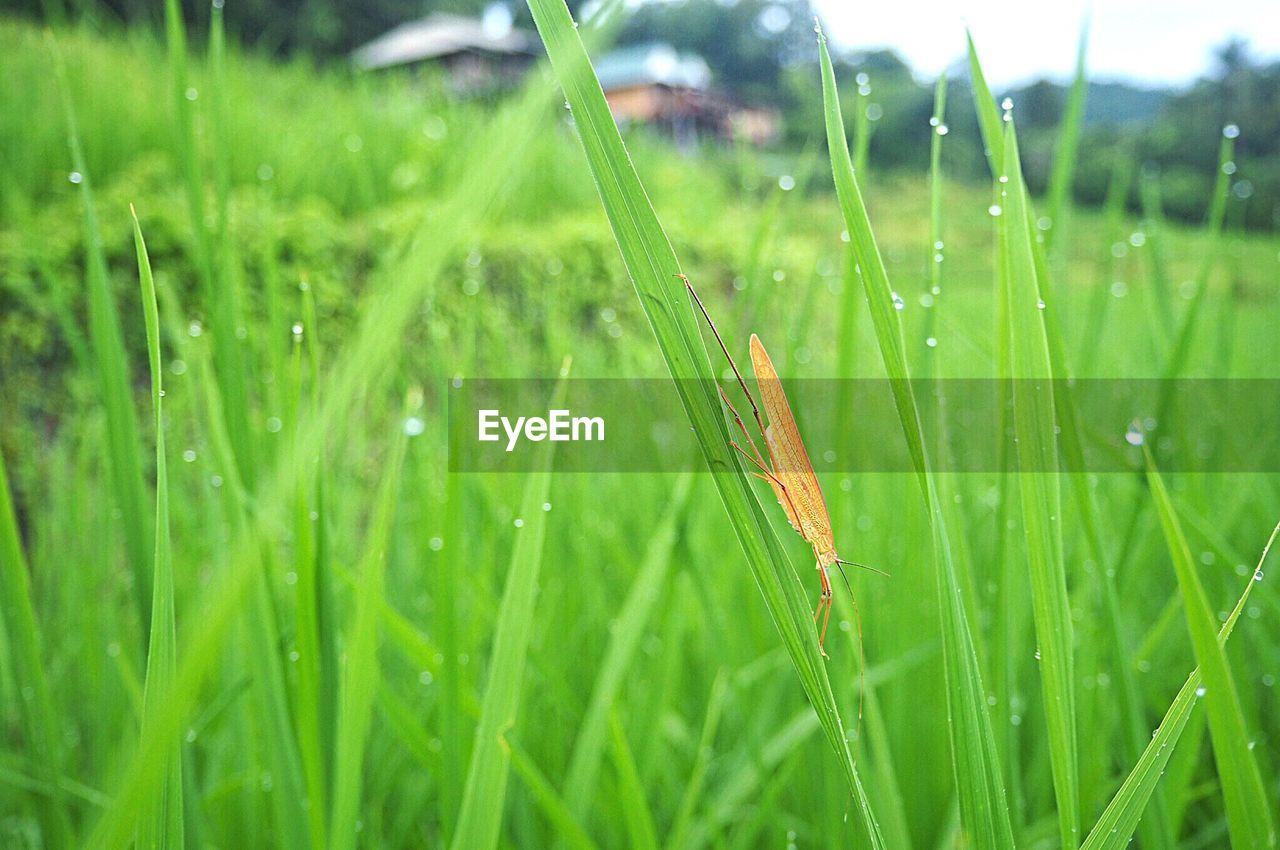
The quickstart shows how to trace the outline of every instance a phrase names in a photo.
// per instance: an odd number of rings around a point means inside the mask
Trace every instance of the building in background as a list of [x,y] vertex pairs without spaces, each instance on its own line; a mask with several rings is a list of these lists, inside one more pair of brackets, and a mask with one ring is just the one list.
[[624,47],[601,56],[594,64],[600,83],[615,119],[621,124],[642,123],[657,127],[671,134],[678,143],[688,146],[702,139],[732,140],[738,137],[755,144],[765,144],[777,138],[781,120],[776,112],[770,109],[746,107],[735,103],[712,85],[710,69],[703,58],[695,54],[678,52],[668,43],[649,43]]
[[443,14],[435,14],[402,25],[354,50],[350,58],[357,67],[367,70],[435,65],[445,70],[451,90],[460,94],[478,94],[513,86],[519,82],[541,50],[536,35],[512,27],[510,17],[487,15],[482,19]]

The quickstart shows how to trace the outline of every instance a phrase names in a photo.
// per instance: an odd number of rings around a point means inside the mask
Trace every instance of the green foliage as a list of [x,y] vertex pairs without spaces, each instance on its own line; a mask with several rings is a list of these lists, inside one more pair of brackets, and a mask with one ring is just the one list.
[[[959,179],[984,167],[978,116],[992,112],[1000,161],[1012,155],[994,99],[955,78],[920,110],[893,63],[867,56],[871,94],[856,95],[856,69],[834,56],[824,91],[814,57],[787,72],[813,99],[808,136],[830,130],[840,195],[826,189],[826,151],[677,150],[639,127],[628,130],[624,159],[565,14],[545,1],[574,112],[545,73],[507,103],[454,103],[430,79],[360,78],[298,62],[274,63],[190,34],[186,58],[197,151],[184,150],[166,43],[149,34],[55,29],[67,72],[59,83],[42,32],[0,23],[0,398],[0,730],[0,846],[136,847],[140,815],[164,800],[190,846],[470,846],[661,847],[856,846],[928,847],[1062,844],[1064,728],[1048,698],[1073,695],[1079,820],[1087,847],[1220,846],[1239,825],[1237,800],[1276,798],[1276,654],[1273,579],[1252,580],[1260,542],[1277,520],[1275,475],[1170,471],[1159,492],[1139,474],[1059,475],[1058,539],[1037,546],[1064,569],[1073,675],[1049,689],[1034,597],[1061,604],[1054,582],[1033,594],[1027,564],[1038,516],[1010,474],[942,474],[947,447],[929,444],[921,476],[819,469],[842,555],[890,571],[892,578],[850,573],[869,665],[861,695],[856,616],[840,585],[824,662],[816,655],[810,547],[785,529],[771,493],[737,466],[715,390],[686,399],[717,472],[680,475],[451,474],[445,412],[455,378],[553,376],[568,353],[578,376],[711,376],[713,364],[671,258],[678,251],[735,354],[759,331],[788,383],[814,377],[997,376],[1042,336],[1051,374],[1266,376],[1280,357],[1273,316],[1275,240],[1237,229],[1241,209],[1216,161],[1195,175],[1216,212],[1207,229],[1162,216],[1168,181],[1116,167],[1109,210],[1074,209],[1049,251],[1028,233],[1045,200]],[[240,288],[241,364],[254,487],[243,481],[216,353],[217,313],[202,282],[184,155],[195,156],[215,270]],[[143,420],[134,437],[143,551],[139,580],[116,496],[107,401]],[[841,145],[852,105],[883,107],[855,193]],[[1215,622],[1239,598],[1218,634],[1222,653],[1185,637],[1188,562]],[[1128,422],[1093,421],[1054,394],[1063,470],[1083,432],[1122,435]],[[896,141],[930,150],[934,179],[886,168],[876,151]],[[117,391],[104,395],[94,329],[115,307]],[[60,85],[75,108],[84,167],[69,159]],[[1224,665],[1237,699],[1214,709],[1209,664]],[[1016,104],[1025,170],[1050,151],[1023,122]],[[139,271],[154,267],[155,311],[138,309]],[[140,212],[150,258],[140,269],[129,203]],[[94,225],[70,171],[92,176]],[[1124,200],[1141,186],[1147,222],[1127,215]],[[1160,517],[1177,517],[1175,564]],[[916,397],[900,393],[908,435]],[[137,606],[140,594],[156,607],[149,627]],[[1027,304],[1034,283],[1047,309]]]

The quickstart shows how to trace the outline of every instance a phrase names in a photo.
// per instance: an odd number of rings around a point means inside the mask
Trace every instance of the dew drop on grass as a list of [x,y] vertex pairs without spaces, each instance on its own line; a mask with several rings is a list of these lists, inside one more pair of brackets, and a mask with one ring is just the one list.
[[1236,174],[1237,168],[1236,163],[1232,161],[1224,162],[1221,169],[1224,174],[1231,175]]
[[444,542],[442,538],[438,536],[434,536],[428,542],[428,547],[433,551],[439,551],[444,547]]
[[1014,105],[1011,97],[1005,97],[1001,103],[1001,108],[1006,111],[1012,110]]
[[183,452],[182,457],[185,462],[192,463],[197,459],[197,454],[195,450],[191,449],[188,449]]
[[1195,697],[1199,698],[1203,697],[1206,693],[1206,688],[1202,685],[1195,690]]
[[896,310],[901,311],[905,309],[905,303],[899,294],[895,292],[891,293],[893,305]]
[[215,474],[211,476],[210,481],[211,486],[215,488],[220,488],[223,483],[223,478],[219,475]]
[[516,518],[514,521],[514,526],[517,528],[522,528],[525,524],[523,518]]
[[285,583],[291,586],[296,585],[298,578],[298,574],[294,571],[287,571],[284,576]]
[[937,116],[931,116],[929,120],[930,126],[935,127],[939,126],[941,122]]
[[552,508],[552,504],[549,502],[544,502],[541,509],[545,512],[549,512]]
[[292,333],[295,338],[301,338],[303,334],[304,330],[303,326],[301,322],[295,322],[291,328]]
[[1132,446],[1142,446],[1145,440],[1145,436],[1142,430],[1135,424],[1130,425],[1125,434],[1125,441]]
[[189,728],[185,735],[185,739],[187,743],[193,743],[197,738],[197,734],[194,728]]
[[202,336],[203,331],[202,323],[198,320],[193,320],[189,323],[188,330],[188,335],[194,338]]
[[1261,676],[1261,683],[1266,687],[1271,687],[1274,685],[1275,679],[1273,675],[1268,673]]
[[68,177],[69,181],[73,184],[80,184],[83,180],[83,176],[80,172],[76,171],[71,171]]
[[1040,310],[1046,310],[1046,304],[1043,299],[1038,299],[1037,304],[1037,308]]
[[1037,661],[1041,660],[1041,653],[1039,649],[1036,649],[1034,653],[1034,657]]
[[987,209],[990,216],[996,217],[1000,216],[1003,212],[1001,206],[997,204],[993,204]]
[[415,437],[421,435],[425,429],[425,423],[420,417],[407,417],[403,424],[404,433],[409,437]]
[[936,348],[938,343],[937,339],[931,336],[926,339],[926,345],[930,348]]
[[1128,292],[1128,287],[1126,281],[1118,280],[1113,282],[1110,288],[1111,294],[1116,298],[1122,298],[1126,296]]
[[283,425],[282,420],[278,417],[272,416],[267,419],[265,424],[266,430],[270,433],[277,433],[281,431]]
[[1135,247],[1142,247],[1146,241],[1146,234],[1141,231],[1136,231],[1130,235],[1129,240],[1130,244]]
[[1258,568],[1254,573],[1253,579],[1255,582],[1259,582],[1263,580],[1264,574],[1261,568]]
[[185,96],[188,101],[195,101],[198,97],[198,90],[193,87],[188,87],[185,92]]
[[946,136],[949,132],[949,127],[945,124],[938,124],[935,129],[936,134],[940,136]]
[[425,670],[420,672],[418,677],[420,684],[427,686],[431,685],[433,681],[433,676],[430,671]]
[[783,174],[778,181],[779,188],[783,191],[790,191],[795,188],[796,184],[794,176]]
[[1222,134],[1226,139],[1236,139],[1240,134],[1239,126],[1233,123],[1229,123],[1223,127]]
[[998,177],[998,182],[1002,184],[1007,184],[1009,180],[1008,176],[1003,174]]
[[925,308],[931,308],[934,304],[934,299],[931,293],[926,292],[921,294],[918,300],[921,306]]

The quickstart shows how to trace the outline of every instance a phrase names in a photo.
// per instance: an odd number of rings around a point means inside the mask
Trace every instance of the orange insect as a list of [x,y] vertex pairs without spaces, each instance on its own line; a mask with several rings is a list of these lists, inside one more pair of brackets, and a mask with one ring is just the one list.
[[[753,397],[708,312],[686,276],[680,275],[716,338],[751,406],[756,423],[764,439],[768,456],[767,462],[723,388],[717,385],[720,395],[751,448],[750,454],[734,441],[729,444],[762,472],[751,473],[770,484],[791,525],[813,548],[821,581],[821,592],[814,615],[815,623],[822,618],[819,640],[820,652],[827,658],[824,643],[832,605],[832,591],[827,568],[835,565],[859,566],[884,575],[882,571],[839,558],[836,551],[830,517],[820,485],[798,430],[797,424],[773,363],[758,336],[751,334],[750,349],[753,368],[769,423],[766,427]],[[855,617],[860,620],[856,600],[853,600]],[[858,626],[861,647],[861,622]]]

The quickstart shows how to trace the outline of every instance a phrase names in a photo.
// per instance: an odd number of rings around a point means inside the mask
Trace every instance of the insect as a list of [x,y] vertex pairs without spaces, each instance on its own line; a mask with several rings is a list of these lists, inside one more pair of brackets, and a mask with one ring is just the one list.
[[[827,658],[824,645],[832,604],[832,590],[828,570],[832,565],[840,567],[843,575],[843,565],[862,567],[884,575],[882,571],[839,558],[836,551],[831,521],[823,494],[776,370],[763,344],[755,333],[750,337],[750,351],[753,368],[769,423],[765,425],[755,400],[703,303],[686,276],[679,274],[712,331],[750,404],[755,421],[765,442],[767,461],[723,388],[717,385],[720,395],[750,447],[750,453],[732,439],[729,444],[758,469],[753,475],[769,483],[785,512],[790,525],[812,546],[821,582],[821,591],[814,615],[815,624],[821,619],[819,650]],[[856,600],[852,600],[858,627],[861,648],[861,625]]]

